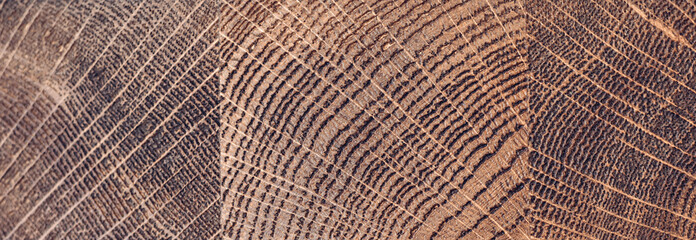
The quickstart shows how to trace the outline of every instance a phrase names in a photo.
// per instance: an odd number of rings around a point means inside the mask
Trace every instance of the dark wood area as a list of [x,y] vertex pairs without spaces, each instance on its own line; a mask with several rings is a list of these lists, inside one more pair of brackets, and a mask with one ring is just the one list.
[[218,233],[219,208],[218,113],[217,53],[216,48],[218,6],[213,1],[17,1],[7,0],[0,5],[0,200],[0,239],[147,239],[162,238],[209,239]]

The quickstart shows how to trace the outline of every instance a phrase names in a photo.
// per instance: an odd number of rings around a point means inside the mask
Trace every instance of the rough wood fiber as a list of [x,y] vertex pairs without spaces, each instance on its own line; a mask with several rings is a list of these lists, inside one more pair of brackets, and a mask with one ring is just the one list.
[[80,1],[4,1],[0,2],[0,238],[7,239],[364,239],[696,239],[696,48],[696,4],[688,0],[466,0],[366,0]]
[[530,86],[530,103],[532,115],[530,123],[530,168],[532,179],[529,185],[531,195],[533,236],[547,239],[696,239],[696,193],[694,189],[696,181],[696,81],[694,65],[696,60],[696,5],[690,0],[601,0],[579,1],[523,0],[524,7],[528,13],[529,25],[528,60],[533,81]]
[[218,5],[211,1],[21,1],[5,0],[0,6],[0,239],[123,239],[184,238],[207,239],[218,233],[219,223],[218,106],[217,55],[216,50]]
[[526,69],[519,46],[525,22],[518,2],[505,0],[443,1],[384,0],[372,1],[225,0],[221,4],[221,132],[222,224],[223,236],[229,239],[279,239],[298,238],[321,239],[395,238],[526,239],[528,227],[524,217],[528,195],[524,185],[527,134],[525,128],[527,112]]

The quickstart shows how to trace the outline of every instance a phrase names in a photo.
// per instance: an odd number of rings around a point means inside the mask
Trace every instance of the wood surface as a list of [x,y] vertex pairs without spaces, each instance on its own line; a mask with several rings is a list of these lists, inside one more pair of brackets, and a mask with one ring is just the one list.
[[528,235],[524,214],[528,195],[524,190],[526,147],[526,68],[518,46],[525,21],[515,1],[422,2],[414,1],[272,1],[223,1],[221,18],[222,46],[221,92],[222,226],[225,237],[232,238],[346,238],[483,238],[500,237],[518,239]]
[[0,0],[0,239],[696,239],[696,3],[692,0],[191,0],[134,1]]
[[529,87],[531,112],[529,147],[531,208],[530,220],[534,223],[533,236],[547,239],[696,239],[696,193],[694,189],[696,170],[696,82],[695,74],[696,8],[694,1],[682,0],[569,1],[525,0],[524,5],[528,15],[528,61],[532,79]]
[[171,239],[175,238],[206,239],[218,233],[219,207],[218,116],[217,51],[217,4],[208,1],[17,1],[2,1],[0,9],[0,101],[2,105],[0,127],[0,236],[4,239]]

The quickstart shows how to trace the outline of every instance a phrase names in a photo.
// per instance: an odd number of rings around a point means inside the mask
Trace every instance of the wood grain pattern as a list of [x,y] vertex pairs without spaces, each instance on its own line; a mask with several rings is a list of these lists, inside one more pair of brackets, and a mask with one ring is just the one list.
[[251,0],[148,0],[134,1],[0,0],[0,239],[696,239],[696,4],[691,0]]
[[93,239],[212,238],[218,228],[219,212],[217,114],[217,14],[218,6],[212,1],[3,1],[0,7],[0,75],[2,103],[9,111],[3,111],[0,142],[0,237],[4,239]]
[[696,194],[694,190],[696,171],[696,79],[694,73],[696,30],[696,5],[691,1],[614,0],[570,1],[524,0],[529,22],[529,64],[534,80],[530,83],[531,127],[530,140],[531,201],[534,236],[548,239],[696,239]]
[[520,239],[528,236],[524,216],[527,200],[524,183],[526,151],[526,68],[519,48],[525,21],[516,1],[469,1],[465,2],[415,1],[276,1],[252,0],[248,1],[223,1],[221,21],[222,47],[221,91],[222,221],[223,235],[230,239],[264,238],[271,239],[304,238],[314,239],[401,238],[497,238]]

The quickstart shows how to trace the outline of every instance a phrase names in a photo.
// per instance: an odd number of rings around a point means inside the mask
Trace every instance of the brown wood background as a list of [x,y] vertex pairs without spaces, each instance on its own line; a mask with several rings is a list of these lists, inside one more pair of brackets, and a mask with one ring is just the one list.
[[514,1],[487,2],[347,1],[252,1],[223,1],[221,22],[223,62],[221,78],[222,100],[221,127],[223,196],[222,225],[224,235],[231,238],[380,238],[522,238],[527,235],[524,214],[528,195],[524,190],[525,161],[526,69],[517,46],[525,21]]
[[552,239],[695,239],[696,121],[696,3],[692,0],[274,0],[134,1],[0,0],[0,239]]
[[217,53],[216,46],[218,7],[211,1],[15,1],[7,0],[0,4],[0,154],[0,237],[4,239],[146,239],[163,238],[207,239],[218,233],[219,210],[218,115]]
[[693,1],[668,0],[664,1],[567,1],[525,0],[524,5],[529,17],[529,66],[533,76],[530,85],[530,103],[533,115],[529,142],[531,151],[529,160],[532,179],[530,186],[534,236],[549,239],[579,238],[584,239],[696,239],[696,194],[694,190],[696,167],[696,80],[694,73],[696,33],[696,6]]

